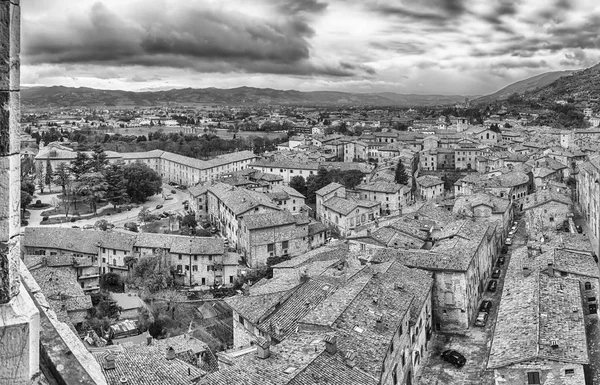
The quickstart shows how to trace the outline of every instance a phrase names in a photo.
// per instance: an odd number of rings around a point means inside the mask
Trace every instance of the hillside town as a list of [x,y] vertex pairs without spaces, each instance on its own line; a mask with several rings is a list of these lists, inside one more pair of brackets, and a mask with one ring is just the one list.
[[[145,367],[174,384],[310,384],[485,384],[542,383],[581,384],[600,373],[597,363],[597,299],[600,295],[598,260],[599,137],[594,111],[583,110],[591,128],[571,130],[531,125],[531,116],[491,115],[478,119],[445,115],[424,119],[415,110],[324,113],[318,109],[279,110],[262,119],[248,111],[232,122],[188,113],[184,123],[179,111],[150,111],[127,122],[110,119],[119,113],[106,111],[100,120],[83,119],[73,112],[67,120],[30,118],[21,125],[21,161],[34,196],[23,212],[23,260],[60,321],[78,334],[109,383],[149,384],[149,377],[135,378]],[[156,146],[143,147],[150,140],[187,142],[212,135],[225,142],[245,133],[259,136],[280,129],[271,147],[257,148],[251,136],[245,150],[194,158]],[[127,186],[123,197],[110,194],[113,168],[129,176],[135,166],[144,169],[160,182],[139,200],[134,186]],[[79,200],[79,212],[88,203],[89,214],[63,209]],[[86,186],[86,175],[97,173],[94,190]],[[261,127],[268,131],[248,131],[248,120]],[[123,133],[135,128],[140,133],[131,140]],[[101,207],[92,214],[91,200]],[[114,150],[119,142],[127,152]],[[70,182],[60,181],[62,171]],[[105,138],[99,145],[94,135]]]

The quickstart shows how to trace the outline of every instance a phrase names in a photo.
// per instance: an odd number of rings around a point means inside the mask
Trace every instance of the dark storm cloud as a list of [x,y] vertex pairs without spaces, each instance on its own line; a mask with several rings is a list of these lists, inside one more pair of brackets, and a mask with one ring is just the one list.
[[155,67],[159,66],[191,69],[209,72],[253,72],[302,75],[350,76],[360,72],[373,73],[358,65],[320,65],[311,62],[309,39],[314,36],[314,31],[310,25],[308,15],[323,11],[327,5],[316,0],[285,1],[278,7],[287,11],[274,17],[257,18],[238,13],[206,8],[179,7],[166,13],[159,7],[146,9],[137,15],[135,22],[125,19],[98,1],[92,6],[86,18],[72,19],[70,23],[57,24],[51,29],[28,23],[24,27],[24,62],[34,64],[98,64],[119,66],[132,65]]
[[466,9],[463,0],[428,0],[417,3],[419,5],[415,7],[413,2],[407,2],[411,6],[407,6],[401,2],[378,1],[372,4],[366,5],[370,10],[385,16],[390,16],[416,20],[429,21],[442,21],[454,18],[459,16],[466,12]]
[[494,7],[492,11],[486,14],[481,16],[483,19],[492,24],[499,25],[503,25],[503,18],[508,16],[509,17],[513,16],[517,14],[517,9],[515,0],[504,0],[498,2],[498,4]]

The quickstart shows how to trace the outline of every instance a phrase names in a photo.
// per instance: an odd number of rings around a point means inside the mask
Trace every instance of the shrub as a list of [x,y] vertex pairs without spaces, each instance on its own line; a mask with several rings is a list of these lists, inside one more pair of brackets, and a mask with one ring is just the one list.
[[42,219],[42,221],[46,221],[50,218],[48,216],[44,216]]
[[41,200],[36,200],[35,205],[36,206],[41,206],[42,204]]
[[76,218],[72,218],[71,217],[70,222],[75,222],[77,219]]

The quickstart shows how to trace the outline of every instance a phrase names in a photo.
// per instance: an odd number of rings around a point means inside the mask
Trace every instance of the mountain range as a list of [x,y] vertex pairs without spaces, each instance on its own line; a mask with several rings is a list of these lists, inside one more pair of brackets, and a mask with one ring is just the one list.
[[326,91],[304,92],[293,90],[280,90],[265,88],[242,87],[229,89],[209,88],[197,89],[193,88],[138,92],[115,90],[102,90],[90,88],[75,88],[60,86],[22,88],[21,93],[22,107],[32,109],[41,108],[76,107],[144,106],[179,105],[226,105],[237,106],[266,105],[343,106],[370,106],[393,107],[444,106],[464,102],[466,98],[471,99],[474,104],[486,104],[505,99],[514,93],[533,99],[551,102],[562,100],[595,101],[600,91],[600,64],[583,70],[549,72],[516,82],[492,94],[474,99],[470,96],[448,95],[399,94],[390,92],[372,93],[355,93]]
[[91,107],[120,106],[195,105],[280,105],[335,106],[349,105],[366,106],[431,106],[452,104],[465,101],[465,96],[455,95],[430,95],[383,93],[356,93],[321,91],[305,92],[293,90],[279,90],[264,88],[241,87],[230,89],[207,88],[201,89],[174,89],[166,91],[156,91],[136,92],[117,90],[102,90],[90,88],[75,88],[59,86],[41,87],[22,88],[21,93],[22,104],[24,108]]

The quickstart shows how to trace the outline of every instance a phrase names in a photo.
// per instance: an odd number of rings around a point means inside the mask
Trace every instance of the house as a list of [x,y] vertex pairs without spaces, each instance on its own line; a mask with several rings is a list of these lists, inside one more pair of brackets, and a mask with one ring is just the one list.
[[33,255],[27,254],[23,256],[23,260],[28,269],[32,270],[37,267],[47,267],[71,270],[76,274],[77,281],[83,291],[87,293],[100,290],[99,283],[100,272],[97,261],[97,257],[81,256],[77,256],[65,253],[66,254],[60,254],[48,256],[42,255]]
[[527,230],[528,234],[531,238],[537,239],[560,226],[572,215],[573,204],[569,196],[557,192],[553,190],[540,190],[526,197],[521,203],[521,209],[526,219]]
[[306,179],[311,175],[316,175],[320,166],[318,162],[304,162],[285,160],[260,160],[250,164],[249,167],[262,172],[265,173],[276,175],[283,178],[283,183],[287,185],[294,176],[301,176]]
[[494,221],[500,223],[503,239],[506,237],[511,227],[514,216],[513,206],[510,200],[505,198],[500,198],[491,194],[483,193],[474,193],[476,194],[465,196],[460,196],[456,198],[452,209],[453,213],[461,217],[471,218],[478,221],[486,221],[490,222]]
[[405,192],[408,188],[407,187],[396,183],[378,182],[371,183],[363,183],[355,187],[355,190],[359,199],[378,202],[380,203],[381,215],[394,215],[401,214],[402,210],[402,207],[406,207],[408,203],[405,199]]
[[265,194],[274,201],[280,209],[286,210],[294,214],[299,214],[305,204],[305,196],[301,194],[293,188],[288,186],[276,186],[271,191]]
[[577,185],[577,204],[580,211],[585,218],[589,229],[598,240],[600,223],[600,156],[594,156],[587,162],[582,163],[579,167],[579,172],[576,176]]
[[444,182],[439,178],[435,176],[429,175],[423,175],[416,179],[417,184],[417,188],[419,196],[424,200],[431,200],[443,196],[444,192]]
[[147,307],[144,302],[136,293],[121,293],[111,292],[110,295],[111,297],[117,304],[121,309],[119,317],[120,320],[128,319],[133,320],[137,320],[139,315],[139,311]]
[[432,231],[428,244],[421,250],[411,250],[390,248],[380,250],[371,256],[365,255],[366,260],[372,263],[379,263],[389,261],[397,261],[409,267],[430,271],[434,276],[433,296],[433,318],[434,330],[463,330],[469,328],[477,315],[479,303],[485,290],[485,284],[491,272],[494,261],[500,246],[500,238],[496,231],[496,224],[466,220],[451,222],[442,228],[437,228]]
[[555,273],[551,264],[545,264],[543,259],[530,254],[525,247],[513,251],[504,282],[503,296],[499,306],[498,315],[487,366],[488,370],[494,370],[495,378],[509,384],[517,383],[530,384],[585,384],[584,368],[590,361],[588,354],[588,344],[582,306],[581,288],[578,280]]
[[[257,341],[259,354],[269,347],[276,352],[298,342],[299,336],[310,336],[311,341],[320,341],[315,335],[327,335],[324,340],[331,353],[340,352],[346,359],[346,364],[355,367],[372,378],[372,383],[391,384],[403,384],[412,383],[426,359],[429,350],[427,346],[432,332],[431,294],[433,281],[429,273],[405,267],[399,263],[387,262],[371,266],[364,266],[355,258],[346,258],[331,251],[302,258],[302,265],[289,266],[289,262],[274,266],[274,277],[271,282],[257,283],[248,294],[225,299],[234,311],[234,344],[246,350],[252,341]],[[242,349],[231,352],[232,366],[206,378],[206,383],[219,384],[233,376],[250,376],[256,383],[278,363],[278,358],[270,362],[268,356],[263,360],[243,360],[238,364],[234,359]],[[294,366],[290,377],[279,379],[277,383],[301,384],[292,379],[304,370]],[[306,380],[310,383],[325,375],[333,376],[335,372],[324,374],[322,369]],[[304,350],[303,355],[320,354],[318,347]],[[303,271],[301,279],[292,274],[299,268]],[[257,362],[261,362],[261,370],[251,370]],[[338,375],[347,376],[348,368]],[[312,362],[312,358],[308,357],[306,362]],[[356,382],[342,382],[349,385]]]
[[285,210],[268,212],[261,214],[251,214],[245,215],[240,219],[239,247],[245,258],[248,265],[252,267],[265,266],[269,257],[293,257],[304,253],[310,249],[308,218],[300,216],[294,216],[291,212]]

